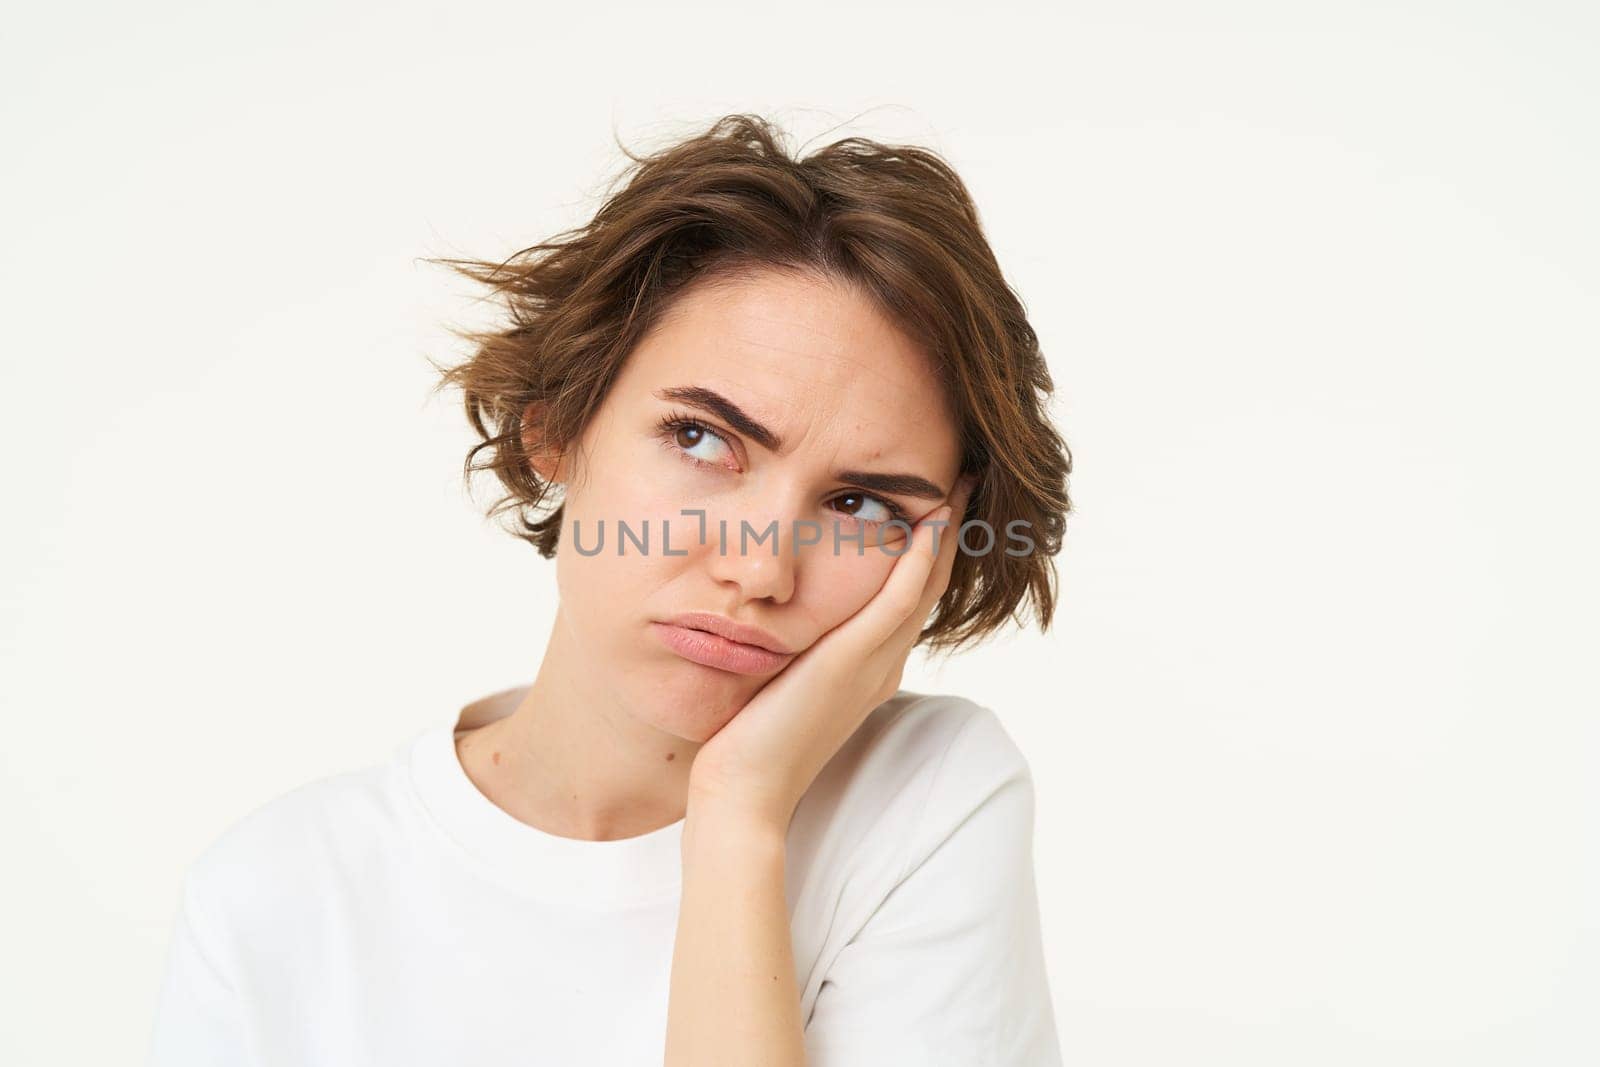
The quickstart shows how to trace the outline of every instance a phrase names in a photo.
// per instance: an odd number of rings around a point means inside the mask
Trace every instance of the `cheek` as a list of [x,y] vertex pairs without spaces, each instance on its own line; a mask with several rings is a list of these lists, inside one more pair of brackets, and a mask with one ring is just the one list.
[[807,612],[825,629],[832,629],[863,607],[880,590],[896,561],[895,557],[868,543],[863,555],[857,556],[854,544],[844,544],[835,556],[826,536],[823,542],[806,562],[807,571],[802,580],[811,594]]
[[637,543],[649,532],[652,553],[656,552],[664,520],[672,521],[674,547],[683,542],[678,527],[695,520],[679,516],[679,511],[693,495],[686,492],[684,476],[668,456],[654,454],[643,446],[631,452],[619,451],[596,458],[590,476],[573,487],[567,496],[561,536],[564,542],[570,539],[574,522],[581,521],[585,548],[592,549],[600,537],[600,522],[604,522],[605,550],[587,561],[610,557],[615,560],[620,524],[626,524],[634,539],[628,541],[628,557],[638,556]]
[[626,518],[635,532],[640,531],[647,519],[653,537],[658,537],[664,521],[672,523],[674,547],[683,543],[678,526],[698,527],[694,516],[683,516],[680,511],[686,507],[701,507],[710,483],[708,475],[667,454],[657,445],[646,443],[640,446],[622,474],[609,480],[606,493],[606,507],[612,515]]
[[[556,561],[558,588],[568,610],[581,614],[596,612],[615,621],[619,605],[634,606],[670,577],[674,564],[681,564],[681,557],[662,555],[662,516],[672,519],[672,541],[675,552],[685,543],[694,521],[676,517],[676,506],[665,506],[672,498],[644,472],[624,472],[619,476],[608,476],[604,483],[589,482],[566,497]],[[624,541],[619,527],[624,522],[632,533],[619,556],[618,545]],[[648,553],[640,552],[639,543],[647,539]]]

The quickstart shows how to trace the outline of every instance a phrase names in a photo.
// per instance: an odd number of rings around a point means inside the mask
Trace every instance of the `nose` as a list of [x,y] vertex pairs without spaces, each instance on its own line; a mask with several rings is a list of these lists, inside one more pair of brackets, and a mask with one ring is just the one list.
[[[759,512],[770,517],[759,523],[747,514],[710,517],[704,549],[709,573],[719,583],[737,587],[741,600],[767,599],[779,604],[786,603],[794,594],[797,556],[795,551],[793,509],[772,509]],[[771,517],[777,511],[780,517]]]

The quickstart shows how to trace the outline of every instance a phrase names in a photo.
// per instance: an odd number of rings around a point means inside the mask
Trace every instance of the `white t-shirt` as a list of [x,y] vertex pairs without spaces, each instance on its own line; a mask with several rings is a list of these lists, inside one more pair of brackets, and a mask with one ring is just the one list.
[[[595,842],[555,836],[517,820],[478,791],[456,757],[454,718],[401,743],[388,762],[308,783],[255,809],[213,841],[186,873],[154,1025],[152,1067],[535,1067],[660,1065],[664,1054],[670,972],[680,894],[682,821],[633,838]],[[1061,1062],[1044,962],[1032,854],[1034,791],[1028,764],[993,712],[964,698],[902,691],[872,712],[799,802],[787,835],[786,892],[809,1067],[1049,1067]]]

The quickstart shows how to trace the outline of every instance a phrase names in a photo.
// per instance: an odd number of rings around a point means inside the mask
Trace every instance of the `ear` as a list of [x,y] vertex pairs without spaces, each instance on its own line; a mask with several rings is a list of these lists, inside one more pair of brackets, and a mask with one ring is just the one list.
[[529,458],[529,463],[535,473],[543,480],[550,483],[559,483],[567,476],[562,463],[563,456],[559,450],[545,448],[542,444],[542,430],[544,407],[539,401],[527,405],[522,413],[521,436],[524,449]]

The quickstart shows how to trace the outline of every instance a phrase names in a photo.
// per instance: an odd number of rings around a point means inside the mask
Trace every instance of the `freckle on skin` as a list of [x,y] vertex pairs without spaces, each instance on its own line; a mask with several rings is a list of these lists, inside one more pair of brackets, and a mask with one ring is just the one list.
[[671,761],[675,759],[675,753],[668,753],[665,757],[667,761]]

